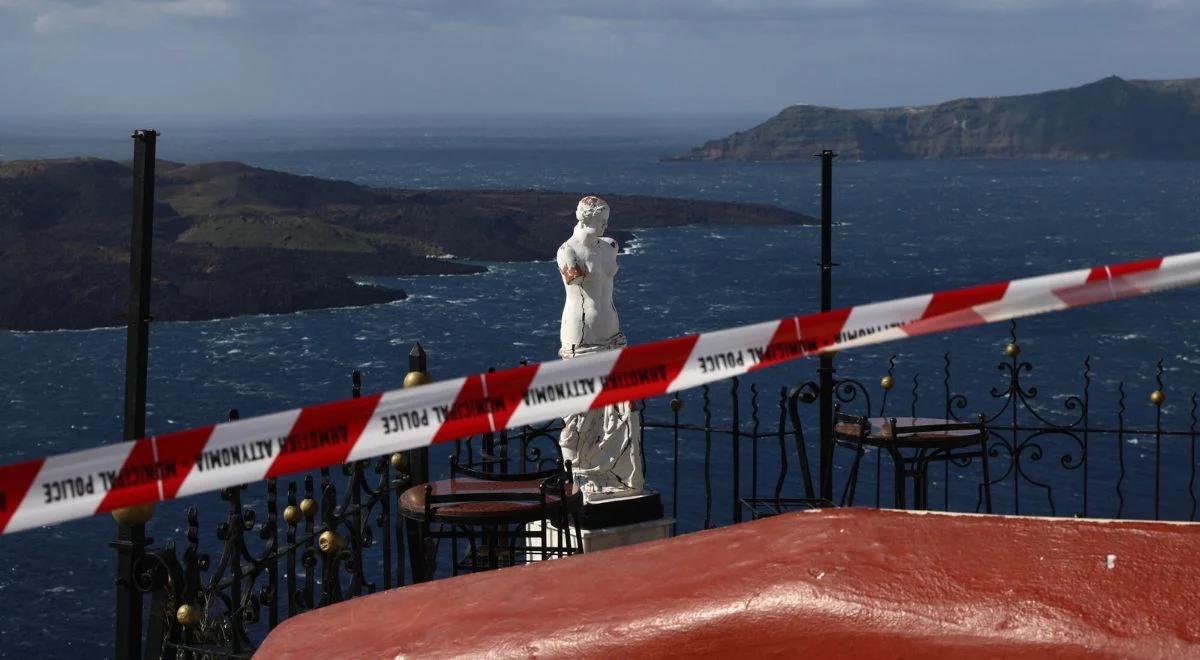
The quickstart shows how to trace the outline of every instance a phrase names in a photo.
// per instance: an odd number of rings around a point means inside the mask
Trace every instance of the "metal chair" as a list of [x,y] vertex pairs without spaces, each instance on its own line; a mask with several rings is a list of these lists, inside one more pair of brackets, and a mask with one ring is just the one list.
[[[967,463],[976,458],[980,459],[982,471],[981,496],[986,512],[991,513],[992,509],[987,443],[989,435],[984,416],[980,415],[974,423],[924,418],[869,418],[843,413],[838,405],[834,408],[833,440],[837,445],[850,448],[858,453],[851,474],[851,501],[853,497],[853,483],[857,481],[857,468],[865,446],[870,446],[889,454],[893,461],[895,504],[897,508],[906,508],[906,479],[913,479],[914,507],[922,509],[928,507],[928,465],[936,461],[951,461]],[[900,450],[913,450],[906,457]]]
[[[787,435],[791,435],[794,443],[800,478],[804,497],[782,497],[782,489],[787,470],[787,461],[786,454],[781,455],[781,472],[774,497],[739,498],[740,504],[747,509],[754,520],[791,511],[833,507],[838,505],[830,501],[818,497],[812,476],[807,454],[807,446],[798,407],[800,401],[811,402],[811,392],[804,387],[795,387],[788,392],[786,414],[781,408],[779,423],[779,440],[781,451]],[[790,421],[790,430],[787,426]]]
[[[524,562],[568,556],[582,551],[578,520],[583,498],[572,482],[569,462],[555,469],[529,473],[498,473],[462,465],[452,455],[450,465],[450,478],[410,488],[401,495],[400,507],[403,514],[420,522],[420,538],[409,541],[421,544],[423,565],[414,566],[414,576],[418,581],[431,580],[435,572],[438,543],[444,539],[450,541],[451,575],[509,566]],[[466,557],[460,556],[460,544],[466,541]],[[574,540],[569,536],[572,529],[576,531]]]

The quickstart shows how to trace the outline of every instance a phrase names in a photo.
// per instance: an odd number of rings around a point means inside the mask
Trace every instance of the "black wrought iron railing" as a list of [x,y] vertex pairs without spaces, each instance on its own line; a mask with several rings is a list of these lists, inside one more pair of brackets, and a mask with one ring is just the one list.
[[[1132,415],[1129,393],[1132,386],[1123,380],[1116,382],[1116,397],[1106,400],[1096,394],[1090,356],[1080,364],[1078,385],[1074,390],[1056,389],[1053,396],[1045,397],[1034,377],[1034,363],[1022,356],[1015,323],[1010,328],[1004,359],[997,364],[998,383],[976,398],[954,387],[952,355],[946,353],[936,374],[942,396],[935,400],[920,397],[921,374],[912,373],[908,406],[897,400],[894,357],[877,390],[878,408],[871,408],[870,389],[857,379],[839,380],[836,397],[845,404],[859,403],[862,410],[881,417],[892,415],[930,416],[930,410],[952,421],[965,421],[982,412],[988,428],[995,513],[1027,515],[1195,520],[1197,513],[1196,480],[1196,446],[1198,427],[1197,393],[1189,393],[1170,420],[1163,408],[1167,398],[1162,359],[1153,368],[1153,383],[1139,383],[1150,395],[1145,400],[1153,414]],[[945,463],[935,479],[936,508],[948,511],[978,511],[981,505],[978,484],[959,486],[979,479],[966,464]],[[859,474],[858,486],[874,493],[873,501],[848,500],[844,503],[889,506],[890,482],[886,468],[887,457],[875,452],[863,459],[874,467]],[[818,393],[808,384],[805,400],[814,400]]]
[[[269,630],[288,617],[346,599],[411,582],[414,529],[397,512],[396,496],[428,475],[439,475],[451,450],[469,463],[488,456],[495,470],[531,471],[556,462],[558,422],[459,440],[433,453],[432,464],[420,453],[396,454],[286,479],[280,478],[223,491],[220,511],[194,504],[187,512],[185,538],[148,550],[136,569],[136,585],[150,597],[146,650],[149,657],[247,657]],[[1125,382],[1117,383],[1117,398],[1102,405],[1094,393],[1090,358],[1082,362],[1078,387],[1045,398],[1033,380],[1034,364],[1022,356],[1014,323],[995,383],[977,398],[954,387],[954,363],[946,353],[933,376],[905,372],[893,356],[875,386],[866,378],[838,378],[833,395],[839,406],[865,416],[941,416],[949,420],[967,419],[982,409],[990,435],[991,485],[996,513],[1196,520],[1196,446],[1200,425],[1196,393],[1189,396],[1182,416],[1169,420],[1162,407],[1166,399],[1163,363],[1158,363],[1149,404],[1154,407],[1152,424],[1132,424]],[[813,382],[770,389],[733,377],[720,383],[641,402],[646,481],[661,492],[678,534],[820,504],[813,474],[821,453],[817,434],[820,387]],[[835,451],[836,505],[891,507],[892,475],[887,454],[866,448],[863,452]],[[981,510],[980,473],[968,461],[942,463],[930,477],[930,509],[972,512]],[[922,383],[939,382],[940,397],[922,396]],[[362,386],[355,373],[354,394]]]
[[[414,482],[412,464],[416,451],[350,463],[289,479],[276,479],[222,490],[223,510],[202,510],[197,504],[188,508],[182,549],[175,541],[147,550],[136,570],[137,587],[151,598],[146,650],[147,657],[248,657],[267,632],[287,617],[350,598],[405,584],[408,558],[406,521],[396,513],[396,495]],[[360,382],[356,371],[354,393],[358,394]]]

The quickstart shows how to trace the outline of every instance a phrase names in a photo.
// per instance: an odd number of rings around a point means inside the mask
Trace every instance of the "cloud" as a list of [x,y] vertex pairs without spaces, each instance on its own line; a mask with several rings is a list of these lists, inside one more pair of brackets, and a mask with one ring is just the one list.
[[935,17],[968,19],[1000,15],[1077,14],[1083,16],[1096,12],[1154,15],[1196,11],[1199,3],[1192,0],[69,0],[67,0],[0,0],[0,12],[14,8],[30,14],[35,32],[48,33],[98,26],[113,28],[140,28],[172,21],[224,18],[236,15],[262,22],[283,19],[321,24],[363,21],[395,20],[405,25],[419,24],[428,27],[468,25],[498,28],[522,28],[533,25],[627,25],[629,30],[654,25],[690,26],[713,30],[750,24],[778,27],[827,19],[862,19],[920,20]]
[[33,19],[31,25],[34,31],[40,33],[62,32],[86,27],[126,28],[135,29],[174,19],[209,19],[230,17],[236,12],[234,0],[0,0],[0,10],[13,9],[31,14]]
[[795,21],[824,17],[878,15],[946,15],[1017,14],[1083,12],[1101,9],[1152,12],[1186,8],[1193,0],[652,0],[479,0],[342,0],[337,4],[348,9],[354,6],[393,9],[440,19],[479,22],[511,23],[531,19],[565,18],[617,21],[667,20],[674,21]]

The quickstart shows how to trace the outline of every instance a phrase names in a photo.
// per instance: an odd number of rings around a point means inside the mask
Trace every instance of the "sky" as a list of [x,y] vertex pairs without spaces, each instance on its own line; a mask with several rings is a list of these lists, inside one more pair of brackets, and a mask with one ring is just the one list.
[[1003,95],[1074,86],[1114,74],[1128,78],[1200,77],[1200,0],[95,0],[0,0],[0,115],[124,115],[141,113],[238,116],[460,114],[711,115],[773,112],[794,103],[855,107],[926,104],[965,96]]

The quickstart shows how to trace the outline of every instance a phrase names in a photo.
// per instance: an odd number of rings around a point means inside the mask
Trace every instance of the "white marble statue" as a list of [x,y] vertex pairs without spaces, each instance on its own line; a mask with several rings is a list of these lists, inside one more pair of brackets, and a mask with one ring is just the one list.
[[[558,249],[557,264],[565,287],[565,301],[561,322],[559,356],[565,359],[627,345],[613,300],[613,286],[617,268],[618,247],[614,239],[603,236],[608,224],[609,205],[600,197],[588,196],[579,201],[576,211],[577,223],[570,239]],[[559,442],[565,459],[572,461],[576,484],[583,490],[585,501],[592,502],[641,493],[644,488],[639,414],[629,402],[566,417]]]

